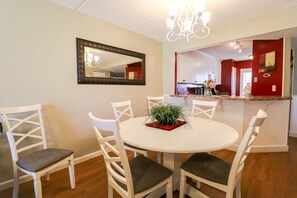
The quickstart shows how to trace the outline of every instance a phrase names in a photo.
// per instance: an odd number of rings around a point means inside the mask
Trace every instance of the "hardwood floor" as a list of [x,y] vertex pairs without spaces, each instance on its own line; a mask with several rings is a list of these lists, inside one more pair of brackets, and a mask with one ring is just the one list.
[[[289,152],[275,153],[266,153],[250,154],[248,158],[243,172],[242,187],[242,198],[292,198],[297,197],[297,138],[289,138]],[[76,197],[89,198],[103,198],[107,197],[107,185],[105,165],[102,157],[98,157],[79,164],[75,166],[76,180],[76,188],[73,190],[71,189],[67,169],[62,170],[51,174],[51,179],[48,183],[43,176],[42,180],[43,198],[72,198]],[[20,185],[19,197],[24,198],[30,198],[34,197],[33,182],[28,182]],[[200,189],[210,197],[219,198],[224,197],[225,194],[217,190],[211,188],[203,184]],[[224,150],[211,153],[222,158],[230,162],[233,160],[235,153],[227,150]],[[8,198],[12,197],[12,188],[0,191],[0,198]],[[174,198],[178,198],[178,190],[174,194]],[[120,197],[115,191],[114,198],[119,198]],[[155,153],[150,153],[152,158],[156,158]]]

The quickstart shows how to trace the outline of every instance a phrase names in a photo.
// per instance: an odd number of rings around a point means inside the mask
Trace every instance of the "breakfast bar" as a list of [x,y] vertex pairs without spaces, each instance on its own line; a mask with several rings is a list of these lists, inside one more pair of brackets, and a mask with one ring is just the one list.
[[250,118],[260,109],[262,109],[266,111],[268,115],[266,120],[261,128],[260,133],[252,148],[252,152],[288,152],[288,139],[290,102],[291,98],[290,97],[268,96],[243,97],[235,96],[220,96],[216,95],[212,96],[194,95],[174,95],[170,97],[183,98],[185,103],[185,110],[189,112],[192,106],[192,100],[220,100],[214,116],[214,120],[225,123],[233,127],[239,134],[239,139],[233,146],[228,149],[232,150],[236,150],[248,126]]

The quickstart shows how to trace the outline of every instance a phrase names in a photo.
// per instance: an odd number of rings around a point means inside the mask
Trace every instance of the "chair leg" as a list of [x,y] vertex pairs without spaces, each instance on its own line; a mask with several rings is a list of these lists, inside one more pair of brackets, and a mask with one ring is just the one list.
[[180,191],[179,198],[184,198],[184,191],[186,179],[186,177],[183,170],[181,170],[181,174],[180,185]]
[[226,192],[226,198],[233,198],[233,192],[229,190]]
[[50,179],[50,173],[48,171],[46,174],[46,181],[49,181]]
[[197,180],[196,181],[196,188],[199,189],[200,189],[201,185],[201,182]]
[[13,167],[14,175],[13,194],[13,198],[18,198],[19,186],[19,182],[18,171],[15,165]]
[[241,198],[241,177],[237,183],[236,188],[236,198]]
[[40,175],[36,176],[35,174],[34,179],[34,185],[35,197],[38,198],[42,198],[42,188],[41,184]]
[[160,152],[157,152],[157,160],[159,164],[162,164],[162,157]]
[[172,180],[172,176],[171,176],[166,186],[166,198],[173,198],[173,193]]
[[73,154],[72,156],[71,154],[70,159],[68,162],[69,177],[70,177],[71,188],[74,189],[76,187],[75,178],[74,164],[73,159]]
[[113,198],[113,189],[111,185],[109,183],[108,185],[108,198]]

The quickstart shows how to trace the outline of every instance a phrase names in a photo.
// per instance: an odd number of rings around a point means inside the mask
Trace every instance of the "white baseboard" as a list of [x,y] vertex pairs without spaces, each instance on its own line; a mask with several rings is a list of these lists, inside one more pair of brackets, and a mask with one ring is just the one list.
[[[280,145],[282,146],[276,145],[268,145],[266,146],[252,146],[251,151],[249,152],[254,153],[261,153],[278,152],[288,152],[289,148],[288,145]],[[238,145],[234,145],[226,149],[233,151],[235,151],[236,152],[238,148]]]
[[[74,163],[75,165],[86,161],[91,159],[102,155],[102,154],[101,150],[79,157],[74,159]],[[13,186],[13,179],[11,179],[0,183],[0,191],[4,190]],[[32,178],[32,177],[28,175],[24,175],[19,178],[20,185],[21,184],[27,182],[33,179]],[[51,173],[54,172],[58,171],[62,169],[67,168],[67,164],[60,166],[53,170]]]
[[251,151],[251,153],[260,153],[277,152],[288,152],[289,148],[289,146],[287,145],[269,145],[265,146],[252,146]]
[[297,131],[291,131],[290,129],[289,133],[289,137],[297,137]]

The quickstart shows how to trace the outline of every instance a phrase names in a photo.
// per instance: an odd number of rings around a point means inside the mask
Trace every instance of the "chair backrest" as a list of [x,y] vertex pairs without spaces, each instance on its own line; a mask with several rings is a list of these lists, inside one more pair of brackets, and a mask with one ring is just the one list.
[[32,150],[42,146],[43,150],[47,148],[44,128],[41,111],[41,107],[40,103],[35,105],[24,106],[16,107],[0,107],[1,120],[2,118],[4,128],[6,132],[10,147],[13,161],[18,161],[18,154],[25,151],[28,152],[31,148]]
[[129,100],[125,101],[119,102],[113,102],[111,103],[112,107],[116,120],[120,122],[134,117],[131,105],[131,101]]
[[164,105],[164,98],[163,96],[157,97],[152,97],[148,96],[147,98],[148,110],[148,114],[150,114],[151,108],[156,107],[154,106],[159,106]]
[[192,103],[192,111],[191,115],[192,117],[201,116],[205,116],[210,119],[213,119],[214,114],[218,103],[218,101],[209,101],[197,100],[193,100]]
[[262,125],[267,116],[266,112],[260,109],[257,114],[256,116],[253,116],[250,122],[247,130],[240,144],[232,164],[231,170],[229,175],[228,184],[229,185],[234,186],[239,178],[238,176],[240,175],[244,167],[245,161],[251,149],[251,147],[259,133],[259,129]]
[[111,120],[96,118],[90,111],[88,114],[90,118],[101,150],[104,158],[107,171],[108,180],[112,183],[112,185],[117,187],[121,191],[118,193],[122,193],[126,195],[125,197],[133,197],[134,193],[134,188],[132,184],[132,178],[127,156],[124,147],[123,141],[119,133],[119,126],[117,120]]

